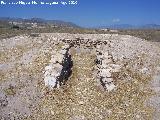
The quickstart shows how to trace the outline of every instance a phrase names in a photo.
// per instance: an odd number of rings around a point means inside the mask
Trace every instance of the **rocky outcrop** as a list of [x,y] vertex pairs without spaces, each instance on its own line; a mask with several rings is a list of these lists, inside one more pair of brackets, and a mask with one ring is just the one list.
[[64,45],[61,51],[53,52],[52,56],[51,57],[50,63],[49,65],[45,67],[44,77],[45,85],[51,88],[59,88],[60,86],[65,84],[72,72],[73,60],[72,62],[71,56],[69,51],[70,47],[69,45],[65,45],[65,47]]

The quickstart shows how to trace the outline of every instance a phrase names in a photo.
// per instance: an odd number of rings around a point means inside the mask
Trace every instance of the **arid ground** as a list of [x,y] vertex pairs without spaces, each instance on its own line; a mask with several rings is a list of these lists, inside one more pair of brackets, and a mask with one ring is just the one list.
[[[128,35],[112,34],[80,34],[58,33],[42,33],[38,36],[21,35],[9,38],[1,39],[0,42],[0,119],[5,120],[50,120],[158,120],[160,116],[160,43],[148,41],[140,38]],[[51,56],[58,57],[53,55],[62,49],[65,44],[73,43],[70,52],[73,63],[72,72],[65,85],[63,85],[58,88],[51,88],[45,85],[44,78],[44,71],[46,66],[50,64]],[[108,56],[112,57],[111,63],[106,65],[112,67],[117,65],[120,69],[107,73],[111,75],[113,87],[107,89],[100,83],[100,79],[98,73],[98,66],[96,62],[97,56],[97,45],[99,50],[103,53],[107,52]],[[78,40],[82,42],[80,43],[74,42]],[[104,44],[99,45],[97,41]]]

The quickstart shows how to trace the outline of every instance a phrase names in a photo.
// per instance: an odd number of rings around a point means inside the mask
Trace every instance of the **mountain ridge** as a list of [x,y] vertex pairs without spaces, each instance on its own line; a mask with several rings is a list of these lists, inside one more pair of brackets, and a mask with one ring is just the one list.
[[50,20],[39,18],[23,18],[25,19],[21,18],[17,18],[5,17],[0,17],[0,21],[3,22],[15,22],[30,23],[36,23],[46,25],[54,25],[66,27],[81,27],[77,25],[75,23],[63,21],[61,20]]
[[115,24],[111,25],[108,25],[104,26],[106,25],[97,27],[95,28],[106,29],[106,28],[113,29],[160,29],[160,25],[156,24],[150,24],[138,25],[124,24]]

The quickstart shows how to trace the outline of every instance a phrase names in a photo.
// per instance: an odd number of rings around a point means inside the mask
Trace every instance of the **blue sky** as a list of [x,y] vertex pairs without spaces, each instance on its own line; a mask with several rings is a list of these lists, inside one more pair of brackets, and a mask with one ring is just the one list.
[[[42,6],[42,5],[35,6],[35,5],[26,6],[20,5],[0,5],[0,17],[10,17],[29,18],[36,17],[40,18],[51,19],[61,20],[73,22],[81,26],[90,27],[107,25],[116,24],[131,24],[135,25],[148,24],[160,24],[160,0],[77,0],[79,4],[75,5],[65,5],[67,6],[59,5],[48,6],[46,5]],[[70,1],[68,0],[34,0],[37,1]],[[3,0],[4,2],[7,1],[7,2],[12,1],[20,1],[18,0]],[[24,1],[28,1],[26,0],[21,0]]]

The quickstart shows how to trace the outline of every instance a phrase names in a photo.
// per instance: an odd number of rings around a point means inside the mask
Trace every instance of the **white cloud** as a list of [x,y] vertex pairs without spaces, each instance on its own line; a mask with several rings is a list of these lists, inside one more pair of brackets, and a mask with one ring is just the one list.
[[112,22],[120,22],[120,19],[118,18],[114,19],[113,18]]

